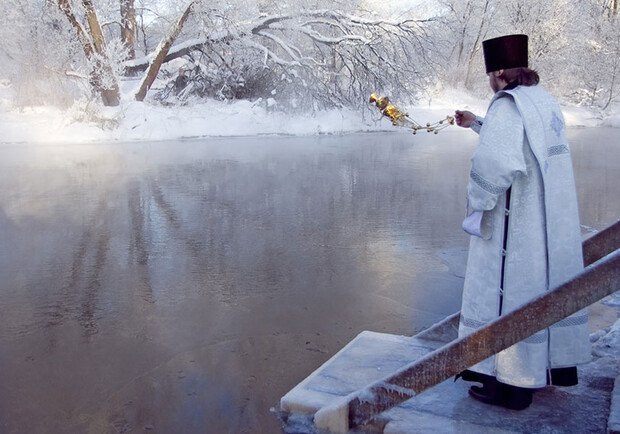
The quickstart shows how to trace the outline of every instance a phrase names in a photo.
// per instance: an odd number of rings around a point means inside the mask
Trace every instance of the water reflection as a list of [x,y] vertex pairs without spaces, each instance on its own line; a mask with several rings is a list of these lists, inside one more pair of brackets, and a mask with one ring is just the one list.
[[[346,137],[229,139],[164,143],[0,148],[0,274],[3,280],[0,295],[0,370],[4,373],[0,400],[0,424],[3,432],[122,432],[145,429],[166,432],[277,432],[277,423],[267,410],[288,390],[363,329],[411,334],[458,310],[467,237],[459,230],[464,210],[464,188],[476,135],[454,129],[438,136],[364,135]],[[598,230],[617,219],[618,209],[614,183],[619,163],[612,132],[575,129],[573,135],[582,222]]]

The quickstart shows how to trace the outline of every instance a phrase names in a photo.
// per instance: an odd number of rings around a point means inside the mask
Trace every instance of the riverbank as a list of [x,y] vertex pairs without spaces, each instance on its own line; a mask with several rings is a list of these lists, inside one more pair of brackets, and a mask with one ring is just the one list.
[[[374,108],[369,104],[368,110],[335,109],[307,114],[293,114],[276,110],[264,101],[238,101],[232,102],[212,101],[182,106],[167,106],[124,100],[119,107],[104,107],[93,102],[79,101],[65,111],[54,107],[33,107],[17,108],[13,106],[12,89],[6,84],[0,86],[0,144],[18,144],[113,142],[174,140],[191,138],[278,135],[310,136],[319,135],[338,135],[355,133],[393,131],[395,127]],[[477,99],[463,92],[451,91],[422,105],[401,108],[409,113],[419,123],[434,122],[453,114],[455,109],[466,109],[484,115],[488,101]],[[566,123],[569,127],[620,127],[620,103],[603,114],[587,107],[563,106]]]

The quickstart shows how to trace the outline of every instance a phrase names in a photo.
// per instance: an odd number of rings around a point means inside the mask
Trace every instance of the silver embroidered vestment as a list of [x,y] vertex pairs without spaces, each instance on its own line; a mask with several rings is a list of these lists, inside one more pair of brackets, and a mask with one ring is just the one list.
[[[479,236],[471,237],[463,295],[459,336],[465,336],[494,319],[501,313],[507,313],[546,291],[570,279],[583,268],[579,219],[571,159],[561,110],[555,100],[540,86],[520,86],[512,90],[498,92],[492,100],[480,131],[480,140],[472,158],[472,168],[467,190],[468,206],[481,213]],[[590,349],[586,310],[575,314],[474,366],[472,370],[495,376],[501,382],[522,387],[545,387],[547,369],[573,366],[590,360]],[[503,250],[506,202],[506,190],[511,191],[505,252]],[[505,261],[502,274],[502,257],[505,253]],[[503,274],[503,290],[500,296]]]

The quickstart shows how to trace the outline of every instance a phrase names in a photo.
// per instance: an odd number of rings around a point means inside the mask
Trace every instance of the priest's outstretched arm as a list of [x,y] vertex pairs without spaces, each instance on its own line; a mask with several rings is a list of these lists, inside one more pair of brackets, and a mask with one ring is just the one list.
[[455,118],[457,125],[466,128],[470,128],[474,131],[479,134],[481,128],[484,121],[484,118],[477,116],[473,113],[469,111],[465,111],[455,110]]

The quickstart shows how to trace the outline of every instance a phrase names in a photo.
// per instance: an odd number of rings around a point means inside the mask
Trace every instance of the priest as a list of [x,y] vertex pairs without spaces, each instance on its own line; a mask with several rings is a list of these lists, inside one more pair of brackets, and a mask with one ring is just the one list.
[[[459,126],[470,128],[479,134],[479,141],[471,160],[471,169],[467,190],[468,211],[462,228],[471,235],[458,336],[465,336],[578,274],[583,267],[580,226],[572,165],[563,116],[558,104],[539,84],[539,75],[528,67],[528,37],[524,35],[509,35],[484,41],[483,50],[487,74],[494,94],[484,119],[468,111],[456,111],[455,119]],[[480,383],[471,387],[468,392],[474,399],[516,410],[522,410],[531,404],[533,391],[548,385],[570,386],[578,383],[576,366],[590,360],[587,310],[573,315],[462,372],[457,378]]]

